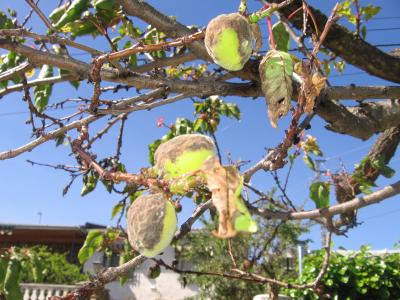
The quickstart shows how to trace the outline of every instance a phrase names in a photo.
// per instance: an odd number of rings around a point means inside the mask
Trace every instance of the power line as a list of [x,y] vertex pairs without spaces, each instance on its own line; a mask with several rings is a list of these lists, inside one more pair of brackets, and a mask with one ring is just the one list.
[[371,219],[378,218],[389,215],[395,213],[399,212],[400,210],[400,209],[395,209],[397,210],[392,210],[384,213],[373,215],[365,218],[361,221],[366,221]]
[[390,28],[377,28],[367,29],[367,32],[376,31],[387,31],[396,30],[400,30],[400,27],[392,27]]
[[338,74],[327,76],[331,78],[334,77],[350,76],[351,76],[367,74],[365,72],[361,72],[361,71],[359,72],[346,73],[340,74]]
[[375,17],[367,21],[381,20],[390,19],[400,19],[400,17],[396,16],[392,17]]
[[[400,43],[387,43],[383,44],[375,44],[371,46],[378,47],[391,47],[400,46]],[[290,52],[300,51],[302,49],[300,48],[293,48],[288,50]],[[314,49],[312,48],[305,48],[305,50],[306,50],[310,51]],[[263,40],[267,40],[269,39],[268,37],[264,37]],[[265,53],[268,51],[261,51],[258,53]],[[330,49],[324,48],[320,48],[323,50],[328,50]]]
[[[14,111],[16,112],[12,112],[0,113],[0,117],[4,117],[16,115],[28,114],[30,112],[28,111]],[[72,109],[77,108],[80,106],[78,105],[74,106],[65,106],[61,109]],[[53,111],[57,110],[59,109],[53,108],[49,108],[46,110]]]

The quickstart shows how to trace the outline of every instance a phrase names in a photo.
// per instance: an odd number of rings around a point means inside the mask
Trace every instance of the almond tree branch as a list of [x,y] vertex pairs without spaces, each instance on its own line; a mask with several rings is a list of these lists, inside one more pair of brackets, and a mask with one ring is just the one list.
[[50,31],[54,32],[55,30],[52,25],[51,23],[44,14],[39,8],[33,1],[34,0],[25,0],[31,7],[36,13],[48,28]]
[[[142,20],[152,25],[156,28],[164,33],[168,36],[172,38],[177,38],[189,35],[193,33],[189,28],[172,18],[165,15],[161,13],[152,6],[147,3],[143,1],[135,0],[116,0],[117,3],[122,6],[125,12],[130,15],[137,17]],[[208,54],[202,41],[198,41],[190,44],[188,47],[198,58],[207,60],[211,60]]]
[[189,44],[199,39],[203,39],[205,35],[205,31],[200,31],[188,36],[181,37],[176,39],[172,41],[162,42],[157,44],[153,44],[145,45],[137,44],[129,48],[109,54],[104,54],[95,58],[93,63],[93,67],[90,73],[90,78],[94,84],[94,90],[91,103],[89,110],[94,112],[97,108],[99,103],[99,98],[101,94],[100,82],[101,80],[100,72],[103,65],[106,61],[115,61],[122,58],[141,52],[148,52],[160,50],[165,50],[171,47],[175,47],[184,45]]
[[[380,50],[376,47],[368,43],[339,24],[334,24],[328,34],[323,44],[327,48],[334,53],[344,59],[349,63],[354,65],[370,74],[393,82],[400,83],[400,59],[390,55]],[[328,17],[318,10],[308,5],[308,8],[314,17],[318,30],[321,32],[324,27]],[[295,0],[292,4],[279,10],[279,13],[287,18],[290,15],[298,9],[302,7],[303,1],[299,0]],[[294,14],[290,21],[297,29],[301,30],[303,26],[303,19],[301,14]],[[314,26],[307,26],[307,35],[315,34]],[[273,0],[272,2],[280,3],[283,0]],[[372,56],[374,59],[370,60]],[[350,51],[347,49],[353,49]]]
[[[107,68],[103,68],[100,74],[102,80],[135,86],[137,88],[157,88],[161,86],[167,86],[171,92],[190,92],[202,96],[204,90],[204,94],[234,95],[246,97],[254,97],[263,96],[260,87],[253,83],[236,83],[218,82],[212,79],[205,79],[195,82],[175,79],[153,78],[149,76],[141,75],[134,73],[120,74],[115,70]],[[41,65],[46,64],[73,72],[80,78],[88,78],[90,71],[90,65],[78,60],[50,53],[45,52],[12,42],[8,40],[0,38],[0,47],[12,51],[16,52],[27,57],[29,61],[36,65]],[[324,91],[326,98],[323,102],[329,99],[354,99],[365,98],[370,90],[374,98],[386,98],[386,94],[392,97],[400,98],[400,90],[398,86],[388,87],[329,87]],[[319,112],[328,114],[330,109],[320,108]],[[361,96],[357,96],[360,91]]]
[[0,73],[0,82],[3,81],[9,80],[13,78],[22,73],[28,72],[34,68],[29,62],[25,62],[13,68],[7,70],[2,73]]
[[[6,151],[0,153],[0,160],[9,159],[15,157],[33,149],[49,140],[54,139],[63,134],[73,129],[81,128],[83,126],[91,123],[105,116],[106,115],[91,115],[80,120],[74,121],[61,127],[47,133],[43,134],[38,138],[20,147]],[[165,88],[159,88],[146,94],[140,95],[124,102],[119,103],[115,105],[115,109],[122,109],[129,106],[132,103],[140,101],[144,101],[161,97],[165,94]],[[136,110],[147,109],[147,107],[143,108],[138,106]]]
[[363,140],[367,140],[374,134],[378,132],[382,132],[386,129],[400,125],[400,99],[399,99],[376,102],[362,102],[359,106],[349,107],[344,106],[335,101],[323,101],[316,109],[317,114],[323,118],[328,122],[327,129],[340,133],[349,135]]
[[36,41],[43,42],[49,42],[53,44],[58,44],[71,47],[80,50],[87,52],[94,56],[99,55],[105,54],[98,50],[82,44],[77,43],[69,39],[56,36],[57,35],[40,35],[29,31],[23,28],[18,28],[16,29],[0,29],[0,36],[9,37],[28,37],[32,38]]
[[338,214],[342,214],[348,212],[367,206],[378,203],[385,200],[390,198],[400,193],[400,180],[394,183],[372,193],[361,197],[357,197],[347,202],[339,204],[333,205],[327,208],[317,209],[307,211],[297,212],[283,212],[273,211],[265,209],[250,207],[250,210],[255,214],[265,218],[275,219],[290,220],[313,219],[322,217],[325,218],[331,217]]
[[[399,127],[395,127],[385,130],[379,137],[365,158],[360,161],[365,161],[364,165],[361,163],[358,165],[363,166],[361,170],[357,170],[358,173],[362,172],[363,174],[364,180],[372,184],[376,181],[379,175],[381,174],[379,170],[375,168],[371,162],[381,159],[385,165],[389,163],[392,157],[393,157],[400,142],[400,125]],[[347,174],[346,172],[342,172],[332,177],[335,184],[336,200],[339,204],[353,199],[354,195],[361,194],[360,183],[358,182],[356,174]],[[341,216],[342,217],[331,225],[338,228],[344,225],[349,226],[353,226],[356,221],[355,216],[355,211],[351,212]]]
[[132,72],[140,73],[144,73],[152,70],[156,68],[159,68],[167,66],[173,66],[185,63],[196,59],[195,55],[189,52],[187,53],[179,54],[172,57],[169,57],[158,59],[149,63],[137,66],[131,69]]
[[[65,75],[63,76],[56,76],[39,79],[32,80],[26,83],[27,88],[28,87],[32,87],[40,85],[49,84],[53,84],[67,81],[76,80],[78,76],[72,75]],[[21,91],[25,88],[23,84],[17,84],[0,90],[0,98],[1,98],[6,95],[11,93]]]

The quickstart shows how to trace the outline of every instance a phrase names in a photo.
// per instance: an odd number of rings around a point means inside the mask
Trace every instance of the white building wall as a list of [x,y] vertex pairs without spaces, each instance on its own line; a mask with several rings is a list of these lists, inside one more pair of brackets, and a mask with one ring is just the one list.
[[[149,268],[156,263],[148,258],[138,269],[135,270],[133,278],[128,280],[124,286],[120,285],[119,280],[106,285],[106,289],[108,289],[112,300],[161,300],[165,299],[172,300],[182,300],[188,297],[195,296],[198,292],[198,288],[192,285],[182,286],[179,280],[179,274],[173,272],[161,267],[161,273],[159,277],[155,279],[149,279],[146,275]],[[84,268],[85,271],[94,272],[93,263],[98,264],[103,261],[103,253],[95,253],[90,260],[85,263]],[[164,251],[163,255],[159,256],[163,261],[170,265],[174,259],[174,249],[170,247]]]

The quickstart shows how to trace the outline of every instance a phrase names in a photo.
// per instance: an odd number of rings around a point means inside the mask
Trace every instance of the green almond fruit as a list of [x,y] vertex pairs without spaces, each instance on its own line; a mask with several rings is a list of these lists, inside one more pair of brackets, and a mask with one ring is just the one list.
[[129,241],[133,248],[146,257],[150,258],[154,257],[164,251],[170,244],[177,228],[177,218],[174,205],[161,193],[141,196],[135,200],[128,210],[127,217],[127,229]]
[[246,18],[238,13],[220,15],[210,21],[207,27],[205,37],[205,44],[207,51],[214,61],[215,63],[228,70],[233,71],[237,71],[242,69],[244,65],[249,59],[252,53],[253,43],[253,36],[251,27]]
[[159,173],[167,179],[174,179],[195,171],[201,170],[204,166],[206,161],[211,158],[215,157],[215,145],[211,138],[200,134],[184,134],[176,137],[160,145],[157,149],[154,156],[155,158],[155,166]]

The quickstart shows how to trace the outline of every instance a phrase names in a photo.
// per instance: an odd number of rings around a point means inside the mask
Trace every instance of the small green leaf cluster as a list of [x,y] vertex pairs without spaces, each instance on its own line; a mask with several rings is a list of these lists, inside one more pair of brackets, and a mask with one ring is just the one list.
[[[112,228],[108,228],[104,231],[98,230],[91,230],[86,237],[84,244],[80,250],[78,254],[79,263],[83,264],[89,260],[95,252],[103,252],[106,256],[111,257],[112,254],[117,252],[120,258],[119,265],[123,264],[127,262],[139,254],[133,249],[128,241],[124,236],[124,234],[118,229]],[[121,286],[125,284],[132,275],[134,270],[132,270],[119,277],[119,279]],[[116,247],[114,245],[122,243],[122,247]]]
[[119,7],[114,0],[75,0],[69,5],[63,5],[53,10],[49,17],[54,24],[54,26],[58,31],[70,34],[72,39],[79,36],[90,34],[94,36],[104,33],[102,31],[109,27],[115,26],[117,24],[122,20],[122,14],[120,11]]
[[371,167],[377,171],[380,174],[387,178],[393,177],[396,171],[386,165],[385,161],[383,156],[379,156],[375,159],[371,159],[368,155],[366,157],[362,159],[360,163],[355,166],[355,170],[352,177],[358,184],[360,189],[363,193],[368,194],[372,192],[371,188],[376,186],[374,182],[373,182],[367,177],[366,170]]
[[313,171],[317,171],[316,168],[314,161],[310,155],[311,154],[322,157],[324,155],[323,154],[319,146],[318,146],[316,138],[309,135],[308,134],[305,141],[301,142],[300,146],[304,152],[303,160],[307,167],[311,169]]
[[[50,84],[41,84],[43,85],[39,85],[34,88],[34,105],[36,109],[40,112],[43,112],[46,108],[50,97],[52,92],[52,85]],[[53,71],[53,67],[48,65],[43,65],[43,66],[38,76],[38,79],[43,79],[51,77],[54,75]]]
[[24,261],[22,265],[21,278],[21,282],[51,283],[58,284],[74,284],[88,279],[88,274],[81,272],[81,268],[77,265],[70,263],[67,258],[68,253],[57,253],[45,246],[36,246],[29,249],[28,255],[30,259]]
[[220,117],[223,116],[233,118],[240,121],[240,111],[237,105],[233,103],[225,103],[220,97],[216,96],[212,96],[201,102],[195,102],[194,105],[195,110],[195,114],[197,118],[194,123],[194,131],[204,133],[214,133],[217,129],[220,122]]
[[[357,12],[353,12],[352,9],[351,5],[355,3],[355,0],[348,0],[341,2],[338,11],[337,9],[337,14],[346,18],[348,22],[352,24],[356,24],[357,22]],[[379,13],[381,9],[381,7],[368,4],[370,5],[365,6],[361,6],[359,11],[360,15],[359,17],[360,21],[367,21],[369,20]],[[365,25],[364,24],[361,28],[361,34],[363,39],[367,38],[366,37],[367,30]]]
[[212,96],[202,101],[198,101],[194,102],[196,120],[192,121],[185,118],[177,118],[176,122],[169,127],[170,131],[160,139],[155,140],[154,142],[148,145],[149,153],[148,157],[151,164],[154,165],[154,154],[160,144],[169,140],[179,135],[196,133],[207,134],[214,134],[217,130],[221,116],[232,118],[239,120],[240,118],[240,111],[238,106],[233,103],[225,103],[219,96]]
[[[8,70],[9,69],[13,68],[25,61],[25,57],[19,55],[14,52],[9,52],[6,54],[4,54],[0,56],[0,73],[2,73]],[[16,75],[11,81],[15,84],[17,84],[21,82],[21,80],[20,76]],[[9,80],[3,80],[5,81],[0,81],[0,88],[5,88],[8,86]]]
[[188,66],[184,65],[172,66],[165,69],[166,74],[170,77],[173,78],[181,78],[185,80],[189,79],[193,79],[195,80],[200,78],[207,74],[207,64],[200,64],[196,66]]
[[[91,168],[83,177],[83,184],[80,195],[83,197],[93,191],[96,187],[99,179],[108,192],[111,193],[115,184],[112,181],[106,180],[100,178],[98,173]],[[118,160],[112,157],[103,159],[99,162],[100,166],[106,171],[115,172],[126,172],[125,165]]]
[[116,241],[123,240],[123,233],[118,229],[109,227],[105,230],[90,230],[87,235],[84,244],[79,251],[78,255],[79,263],[83,264],[97,251],[104,251],[108,254]]
[[21,272],[22,262],[25,258],[23,253],[17,248],[14,247],[10,249],[8,253],[2,253],[0,256],[0,298],[4,298],[8,300],[18,300],[22,299],[22,293],[19,286]]
[[313,182],[310,187],[310,193],[309,197],[315,202],[317,208],[322,208],[329,207],[330,200],[329,195],[330,197],[330,182],[323,182],[317,181],[319,182]]
[[[322,295],[329,295],[330,299],[346,300],[349,299],[400,299],[400,254],[389,254],[380,256],[374,255],[369,252],[369,247],[363,245],[360,250],[352,255],[342,255],[334,252],[331,256],[331,261],[327,272],[323,278],[319,289],[320,295],[315,294],[312,290],[308,289],[303,291],[295,290],[291,290],[287,291],[290,296],[296,299],[321,299]],[[312,281],[317,275],[322,265],[324,251],[318,251],[305,257],[305,265],[302,278],[299,283],[304,283]]]
[[20,300],[23,296],[19,286],[20,282],[33,283],[74,284],[79,281],[88,280],[88,275],[81,273],[80,267],[71,263],[67,259],[67,253],[56,253],[45,246],[34,246],[36,247],[26,248],[13,247],[0,253],[0,299],[3,294],[7,300]]

